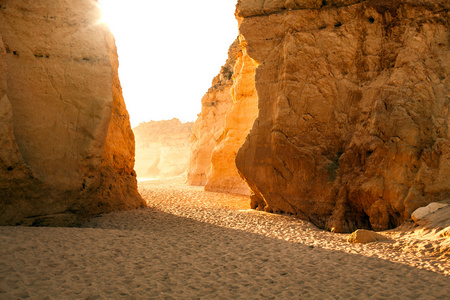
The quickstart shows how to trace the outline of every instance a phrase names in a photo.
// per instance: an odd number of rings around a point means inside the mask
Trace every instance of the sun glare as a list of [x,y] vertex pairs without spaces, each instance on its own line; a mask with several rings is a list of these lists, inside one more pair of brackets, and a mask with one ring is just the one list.
[[[110,4],[112,3],[111,2],[107,2],[99,1],[100,2],[96,5],[100,8],[102,14],[100,19],[99,22],[99,23],[103,23],[107,24],[110,28],[112,31],[114,17],[113,17],[115,13],[113,10],[115,6]],[[109,5],[107,4],[110,3]]]
[[209,0],[175,0],[171,2],[173,9],[167,15],[167,1],[129,0],[125,4],[123,0],[99,0],[99,6],[103,13],[101,22],[106,23],[115,36],[119,57],[119,75],[128,112],[133,128],[142,122],[173,119],[177,118],[183,121],[194,121],[201,109],[201,98],[211,85],[212,80],[225,62],[229,46],[237,36],[237,23],[234,17],[236,0],[213,1]]

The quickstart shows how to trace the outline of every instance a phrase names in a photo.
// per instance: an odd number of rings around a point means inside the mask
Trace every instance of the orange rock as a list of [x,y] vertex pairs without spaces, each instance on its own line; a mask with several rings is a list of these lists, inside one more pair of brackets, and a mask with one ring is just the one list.
[[202,99],[202,111],[194,125],[191,146],[190,166],[188,174],[188,182],[193,185],[205,185],[205,190],[210,191],[243,194],[249,194],[249,188],[239,175],[235,162],[236,152],[242,145],[257,115],[257,97],[254,79],[256,64],[247,54],[245,49],[241,50],[245,41],[237,39],[231,46],[229,50],[229,57],[221,72],[213,81],[213,86]]
[[237,39],[230,47],[228,54],[228,58],[220,73],[214,79],[211,87],[202,99],[202,110],[192,128],[191,146],[190,153],[190,161],[188,173],[188,183],[192,185],[205,185],[207,181],[207,170],[210,166],[211,162],[211,155],[215,148],[219,139],[223,135],[225,126],[225,118],[233,103],[231,95],[233,69],[236,61],[236,53],[239,51]]
[[449,87],[450,59],[449,52],[448,1],[415,1],[413,6],[409,1],[354,1],[350,0],[308,1],[258,1],[242,0],[238,3],[237,14],[241,19],[240,34],[245,38],[247,54],[259,64],[255,76],[259,113],[251,131],[236,157],[236,165],[252,191],[252,207],[272,211],[284,211],[310,220],[317,226],[339,232],[350,232],[358,228],[381,230],[392,228],[409,219],[415,208],[450,197]]
[[233,101],[233,105],[230,110],[226,115],[224,129],[222,135],[218,140],[215,148],[211,156],[211,164],[207,174],[207,182],[204,190],[211,191],[242,194],[249,194],[250,192],[248,187],[239,175],[235,163],[235,159],[237,151],[241,147],[245,140],[257,115],[257,97],[254,78],[256,64],[246,53],[245,49],[237,53],[237,59],[234,67],[233,82],[231,93]]
[[0,114],[5,117],[0,119],[0,143],[3,147],[0,151],[0,224],[70,225],[78,223],[79,218],[103,212],[133,208],[145,205],[138,193],[134,166],[134,138],[123,99],[117,70],[118,62],[114,39],[107,26],[98,23],[101,15],[95,2],[86,0],[74,2],[57,0],[50,4],[46,1],[23,2],[8,0],[2,2],[0,12]]
[[347,241],[353,243],[360,243],[364,244],[372,242],[381,241],[387,240],[387,239],[384,235],[377,233],[373,231],[359,229],[354,232],[348,237]]

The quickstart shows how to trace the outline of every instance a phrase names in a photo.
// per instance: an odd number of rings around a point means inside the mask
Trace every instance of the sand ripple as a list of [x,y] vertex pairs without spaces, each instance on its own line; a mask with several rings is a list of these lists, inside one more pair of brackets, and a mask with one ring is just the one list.
[[[152,207],[146,209],[110,214],[95,218],[80,228],[48,228],[0,227],[0,299],[224,299],[447,299],[450,294],[449,260],[442,254],[429,256],[430,250],[424,251],[410,245],[426,245],[418,240],[423,237],[399,231],[384,233],[392,238],[388,242],[354,246],[345,241],[347,235],[327,233],[316,228],[309,223],[287,216],[267,214],[249,210],[247,197],[204,192],[201,188],[184,186],[182,177],[164,181],[140,182],[141,193]],[[432,247],[437,243],[428,240]]]

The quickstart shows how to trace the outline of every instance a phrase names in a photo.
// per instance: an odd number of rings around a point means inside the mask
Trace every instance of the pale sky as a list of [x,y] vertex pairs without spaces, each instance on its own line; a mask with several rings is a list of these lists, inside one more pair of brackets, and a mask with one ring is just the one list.
[[211,81],[219,72],[227,57],[228,48],[238,35],[237,22],[234,16],[236,0],[177,0],[167,1],[145,0],[100,0],[104,11],[104,17],[115,36],[119,57],[119,73],[126,105],[130,115],[132,127],[136,127],[140,122],[178,118],[182,121],[194,121],[201,109],[201,98],[211,85]]

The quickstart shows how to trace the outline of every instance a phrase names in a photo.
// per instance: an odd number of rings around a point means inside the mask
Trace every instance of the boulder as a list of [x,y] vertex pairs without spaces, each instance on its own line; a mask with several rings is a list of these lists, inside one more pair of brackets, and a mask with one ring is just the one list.
[[362,229],[359,229],[349,235],[347,241],[351,243],[360,243],[364,244],[372,242],[382,241],[387,239],[384,235],[377,233],[376,232]]
[[351,232],[358,228],[381,230],[393,228],[410,219],[411,213],[419,207],[448,198],[450,194],[450,125],[449,103],[450,87],[449,2],[444,0],[357,1],[353,0],[308,1],[304,0],[287,1],[239,0],[236,13],[240,21],[239,29],[248,56],[258,64],[255,74],[255,83],[258,99],[258,115],[248,136],[236,155],[236,166],[251,190],[253,207],[267,211],[282,211],[309,220],[319,227],[338,232]]
[[428,216],[428,215],[433,213],[442,208],[449,206],[449,204],[447,203],[441,203],[433,202],[424,207],[421,207],[415,210],[411,215],[412,220],[417,223],[418,222]]
[[118,74],[118,61],[114,38],[105,24],[99,23],[101,14],[95,1],[83,0],[78,1],[56,0],[17,1],[3,0],[0,6],[0,149],[0,225],[76,225],[86,217],[99,213],[146,206],[137,191],[136,175],[134,171],[134,138],[122,95]]

